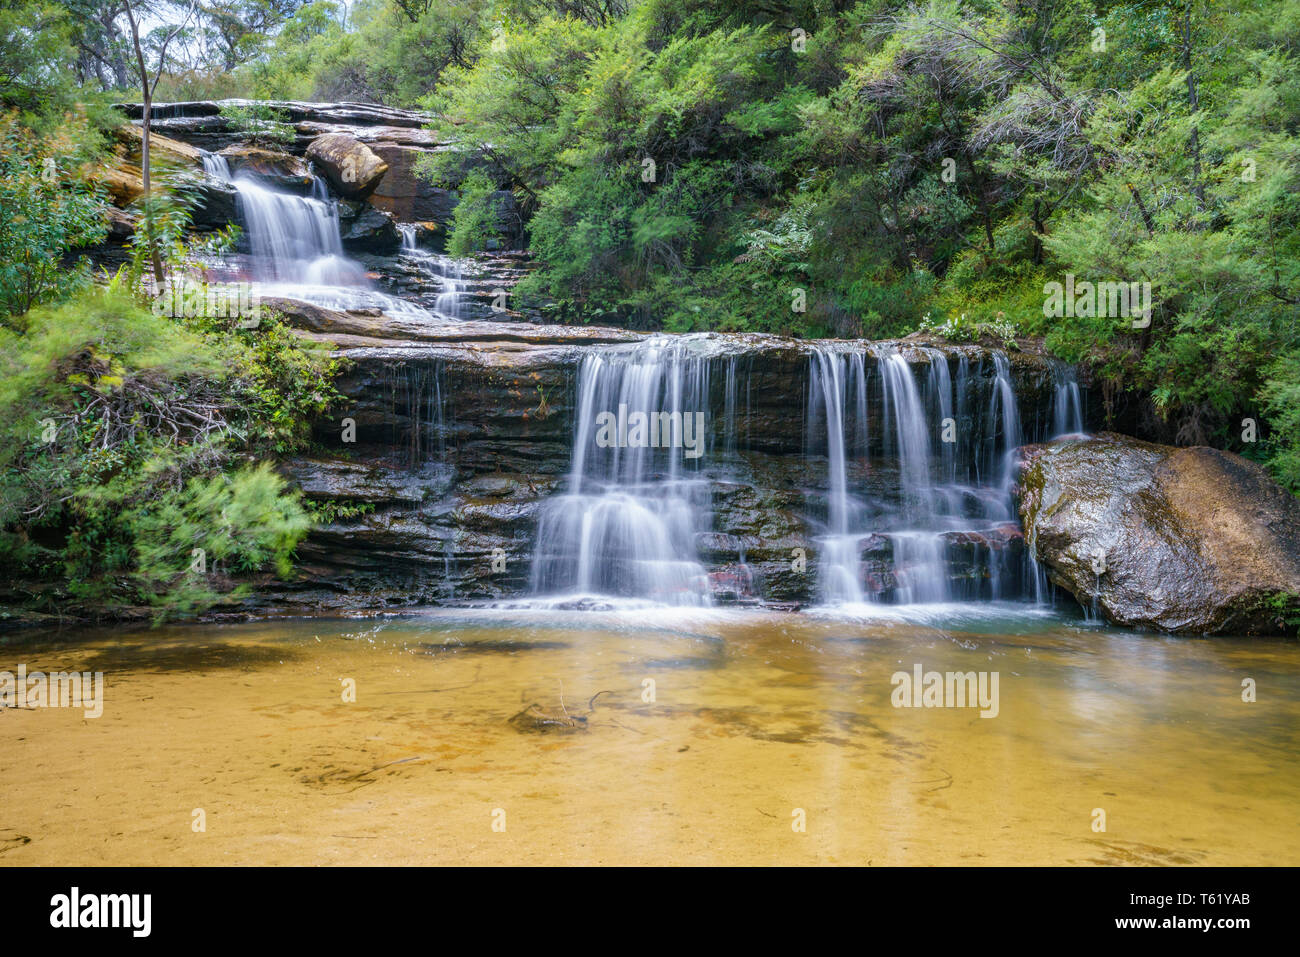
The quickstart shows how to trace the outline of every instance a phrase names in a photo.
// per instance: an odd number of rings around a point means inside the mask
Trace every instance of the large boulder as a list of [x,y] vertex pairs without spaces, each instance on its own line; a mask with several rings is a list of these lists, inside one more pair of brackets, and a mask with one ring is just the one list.
[[143,193],[143,180],[140,168],[121,160],[111,160],[94,173],[94,181],[104,188],[113,204],[119,208],[125,208],[137,200]]
[[1065,439],[1023,450],[1021,513],[1028,541],[1053,581],[1114,623],[1181,634],[1276,634],[1295,629],[1286,623],[1300,610],[1300,501],[1273,482],[1264,469],[1236,455],[1204,447],[1179,448],[1150,444],[1110,432],[1084,439]]
[[348,199],[359,200],[367,198],[376,188],[390,167],[367,146],[354,136],[347,133],[336,132],[323,135],[313,141],[306,151],[307,159],[315,163],[338,193]]

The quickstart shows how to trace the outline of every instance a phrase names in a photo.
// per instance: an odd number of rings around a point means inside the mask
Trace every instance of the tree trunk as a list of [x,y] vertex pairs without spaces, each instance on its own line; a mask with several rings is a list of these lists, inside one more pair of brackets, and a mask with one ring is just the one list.
[[[1188,0],[1184,13],[1182,60],[1182,66],[1187,75],[1186,81],[1187,85],[1189,109],[1194,112],[1198,109],[1199,101],[1196,78],[1191,69],[1191,12],[1192,0]],[[1204,188],[1201,176],[1201,160],[1199,140],[1199,127],[1193,126],[1190,136],[1189,146],[1193,161],[1192,190],[1198,201],[1198,206],[1204,209]]]
[[1044,254],[1042,236],[1045,232],[1045,226],[1043,222],[1040,198],[1035,198],[1032,205],[1031,220],[1033,228],[1031,232],[1032,244],[1032,262],[1037,265],[1043,264]]
[[1134,185],[1128,183],[1128,188],[1135,202],[1140,213],[1141,217],[1150,237],[1154,237],[1154,224],[1152,216],[1144,203],[1140,193]]
[[155,282],[160,287],[164,280],[164,269],[153,226],[151,193],[150,142],[151,120],[151,97],[148,92],[146,84],[142,116],[142,144],[141,148],[142,178],[145,206],[146,236],[149,247]]
[[[164,280],[163,264],[156,240],[153,218],[151,195],[150,141],[152,92],[147,68],[139,36],[138,24],[130,3],[124,4],[130,23],[133,43],[140,75],[142,95],[142,126],[141,159],[145,236],[150,255],[156,285],[161,286]],[[165,49],[160,56],[165,55]]]

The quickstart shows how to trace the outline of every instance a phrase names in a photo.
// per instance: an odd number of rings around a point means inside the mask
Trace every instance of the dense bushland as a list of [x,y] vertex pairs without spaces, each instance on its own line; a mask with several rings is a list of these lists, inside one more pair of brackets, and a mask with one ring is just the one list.
[[[448,144],[426,173],[461,189],[451,249],[463,255],[491,245],[501,188],[514,192],[539,266],[519,291],[563,322],[620,322],[644,328],[758,330],[805,336],[889,337],[924,328],[952,338],[1041,336],[1058,356],[1090,365],[1109,405],[1139,397],[1136,424],[1151,438],[1231,448],[1268,463],[1280,480],[1300,491],[1300,0],[881,0],[775,3],[758,0],[360,0],[346,8],[329,0],[222,0],[201,6],[163,56],[164,29],[190,6],[138,0],[132,8],[148,15],[141,55],[161,73],[157,99],[216,97],[359,99],[427,109]],[[120,0],[16,0],[0,11],[0,352],[4,354],[2,560],[35,564],[97,600],[197,607],[204,601],[175,558],[197,547],[227,568],[282,567],[307,519],[270,472],[251,463],[303,442],[303,421],[330,398],[315,385],[329,365],[270,320],[257,332],[158,318],[143,308],[139,267],[106,292],[76,252],[105,234],[104,205],[86,173],[102,157],[112,102],[139,97],[140,76]],[[1150,284],[1149,323],[1091,304],[1052,313],[1050,282]],[[184,200],[162,190],[149,210],[171,270],[185,268]],[[255,107],[227,117],[277,134]]]

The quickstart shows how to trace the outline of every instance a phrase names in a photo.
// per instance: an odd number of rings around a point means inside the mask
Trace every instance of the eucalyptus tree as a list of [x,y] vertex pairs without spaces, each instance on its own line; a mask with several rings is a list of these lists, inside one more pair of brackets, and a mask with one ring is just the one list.
[[[150,149],[151,117],[153,94],[167,65],[168,49],[174,39],[187,28],[198,7],[199,0],[191,0],[178,19],[153,31],[153,44],[142,43],[141,26],[141,15],[160,17],[178,7],[174,0],[123,0],[124,12],[129,24],[142,95],[142,120],[141,161],[143,196],[142,201],[146,236],[155,282],[161,284],[165,278],[162,256],[156,240],[152,194]],[[150,70],[146,46],[153,46],[154,67]]]

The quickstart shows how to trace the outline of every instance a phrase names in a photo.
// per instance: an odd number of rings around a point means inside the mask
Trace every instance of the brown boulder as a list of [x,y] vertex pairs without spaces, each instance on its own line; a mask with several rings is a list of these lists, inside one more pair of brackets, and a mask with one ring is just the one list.
[[345,198],[358,200],[367,198],[377,187],[389,168],[388,164],[357,138],[349,134],[340,132],[326,134],[315,139],[307,149],[306,158],[317,165],[336,190]]
[[1021,512],[1028,542],[1054,582],[1115,623],[1181,634],[1275,634],[1291,631],[1300,608],[1300,501],[1276,484],[1262,467],[1234,454],[1204,447],[1178,448],[1151,444],[1113,433],[1103,433],[1086,439],[1065,439],[1024,449]]
[[400,222],[435,222],[441,227],[439,232],[446,232],[457,200],[450,190],[435,185],[420,176],[417,170],[417,164],[421,157],[429,155],[429,151],[391,142],[370,143],[371,150],[389,165],[389,169],[374,191],[371,200],[373,205],[390,213]]

